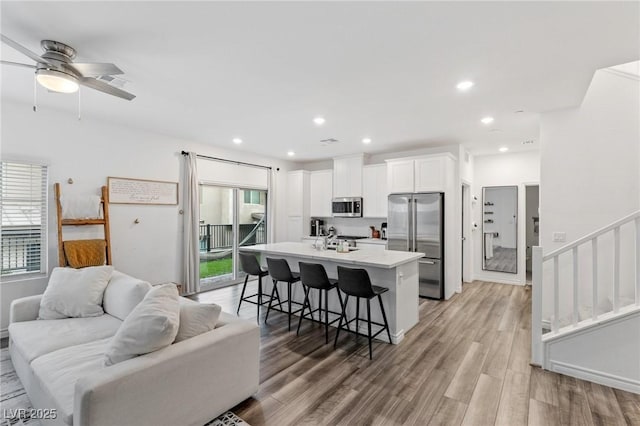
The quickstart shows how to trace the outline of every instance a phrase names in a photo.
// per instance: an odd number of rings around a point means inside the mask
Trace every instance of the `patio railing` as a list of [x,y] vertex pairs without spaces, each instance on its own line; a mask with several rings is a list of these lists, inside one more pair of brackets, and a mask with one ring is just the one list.
[[[232,247],[234,238],[233,231],[233,226],[230,224],[200,224],[200,252],[209,252],[213,250],[228,249]],[[266,243],[266,229],[264,220],[256,224],[239,224],[239,239],[243,245],[249,245],[262,244]]]

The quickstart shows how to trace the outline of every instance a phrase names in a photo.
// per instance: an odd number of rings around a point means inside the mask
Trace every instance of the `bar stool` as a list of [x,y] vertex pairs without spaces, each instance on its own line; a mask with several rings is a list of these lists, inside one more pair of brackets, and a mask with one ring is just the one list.
[[279,309],[282,313],[282,302],[279,296],[277,285],[278,282],[286,282],[288,285],[288,297],[286,301],[288,306],[288,330],[291,331],[291,315],[301,311],[299,310],[292,312],[292,303],[299,305],[301,304],[297,302],[293,302],[291,297],[292,293],[292,284],[300,281],[300,273],[292,272],[286,260],[284,259],[267,258],[267,263],[273,282],[273,287],[265,319],[266,324],[272,304],[274,293],[278,300]]
[[[341,316],[341,312],[329,311],[328,302],[328,295],[329,291],[336,288],[341,308],[342,310],[343,302],[342,297],[340,292],[337,288],[338,284],[337,280],[328,278],[325,268],[320,264],[315,264],[299,262],[301,281],[304,287],[305,292],[305,296],[297,330],[297,336],[299,333],[303,318],[308,319],[305,315],[305,309],[309,307],[309,314],[313,322],[313,313],[318,311],[319,321],[322,322],[322,296],[323,290],[325,295],[325,305],[324,309],[325,319],[324,323],[325,327],[325,338],[327,344],[329,341],[329,325],[334,323],[340,319],[337,318],[330,322],[328,314],[331,313]],[[318,289],[319,299],[319,304],[318,309],[312,310],[309,298],[311,288]]]
[[[259,324],[259,314],[260,306],[268,302],[263,300],[262,281],[262,277],[269,275],[269,271],[262,269],[257,259],[253,254],[240,252],[239,256],[242,269],[247,275],[246,275],[237,310],[238,314],[243,301],[257,305],[257,320]],[[258,277],[258,289],[257,293],[245,297],[245,293],[248,280],[250,275]],[[249,300],[250,298],[256,297],[257,296],[257,301]]]
[[[385,330],[391,343],[391,337],[385,312],[382,301],[381,294],[385,293],[388,289],[371,284],[370,277],[365,269],[356,269],[337,266],[339,289],[347,295],[343,307],[334,343],[334,348],[336,347],[340,330],[342,329],[342,320],[345,319],[347,326],[351,322],[356,321],[355,331],[356,335],[356,341],[359,334],[358,328],[360,299],[364,297],[367,301],[367,314],[368,332],[369,354],[370,359],[372,359],[372,339]],[[376,297],[378,298],[383,319],[384,324],[371,321],[370,300]],[[356,297],[356,318],[346,322],[346,314],[347,304],[350,296]],[[371,324],[377,325],[382,327],[379,331],[372,335]]]

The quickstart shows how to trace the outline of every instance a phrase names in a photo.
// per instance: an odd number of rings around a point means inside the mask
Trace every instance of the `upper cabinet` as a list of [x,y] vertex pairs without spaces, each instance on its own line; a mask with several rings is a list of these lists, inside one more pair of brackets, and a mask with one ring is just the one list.
[[448,190],[453,183],[453,177],[455,170],[455,162],[450,154],[440,154],[412,159],[387,160],[389,193],[418,192],[442,192]]
[[363,192],[363,217],[372,218],[387,218],[388,193],[387,186],[387,164],[377,164],[375,165],[368,165],[363,167],[363,180],[362,184]]
[[310,173],[310,216],[315,217],[331,217],[332,215],[331,206],[333,194],[333,170],[322,170],[318,171],[314,171]]
[[288,172],[287,175],[286,195],[287,199],[287,222],[286,226],[287,236],[287,241],[299,241],[304,236],[310,235],[310,218],[309,214],[310,190],[310,174],[308,171],[298,170]]
[[362,185],[363,179],[363,166],[364,156],[361,154],[358,155],[341,157],[334,159],[333,178],[333,197],[363,197],[363,189]]
[[387,160],[387,175],[388,193],[403,193],[407,192],[409,193],[414,192],[414,160]]
[[310,176],[310,172],[302,170],[295,171],[289,171],[287,174],[287,188],[286,192],[287,202],[287,216],[307,216],[309,213],[309,196],[310,188],[309,184]]
[[414,183],[416,192],[444,191],[448,187],[447,176],[447,172],[451,166],[453,168],[453,163],[448,156],[439,156],[435,157],[416,159],[414,167],[415,178]]

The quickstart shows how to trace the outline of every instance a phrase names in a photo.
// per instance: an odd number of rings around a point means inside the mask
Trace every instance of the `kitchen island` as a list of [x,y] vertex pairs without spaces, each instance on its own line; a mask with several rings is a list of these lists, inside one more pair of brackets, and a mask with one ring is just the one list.
[[[292,271],[299,271],[298,262],[320,263],[324,266],[330,278],[337,278],[337,266],[366,269],[371,279],[372,284],[390,289],[382,295],[389,326],[392,343],[397,344],[404,338],[404,334],[418,322],[418,261],[423,255],[422,253],[369,249],[360,249],[346,253],[339,253],[334,250],[317,250],[310,244],[291,242],[283,242],[242,247],[240,251],[260,254],[261,265],[266,266],[266,257],[287,259]],[[329,292],[329,309],[339,313],[340,306],[336,292]],[[294,285],[292,300],[302,303],[304,295],[302,285]],[[382,322],[382,316],[377,303],[371,303],[372,321]],[[355,318],[355,301],[351,297],[347,310],[349,319]],[[264,291],[270,294],[272,286],[271,279],[263,280]],[[317,307],[317,291],[313,290],[310,295],[312,306]],[[360,332],[366,335],[366,324],[360,323]],[[387,342],[386,333],[381,333],[376,338]],[[280,296],[286,298],[284,286],[280,285]],[[361,318],[366,310],[363,303],[360,310]]]

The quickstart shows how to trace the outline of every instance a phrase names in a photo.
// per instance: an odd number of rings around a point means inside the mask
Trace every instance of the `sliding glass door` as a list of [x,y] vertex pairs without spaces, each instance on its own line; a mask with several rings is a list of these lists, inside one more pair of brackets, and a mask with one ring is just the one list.
[[227,187],[204,184],[201,186],[200,209],[200,287],[202,291],[223,287],[236,282],[244,278],[244,274],[241,270],[238,258],[238,247],[266,243],[267,218],[266,209],[267,191],[261,190]]

